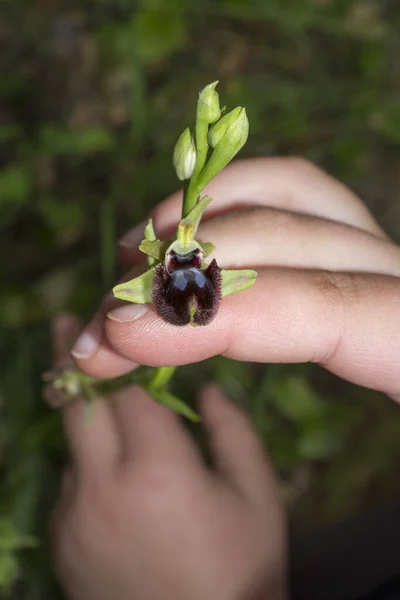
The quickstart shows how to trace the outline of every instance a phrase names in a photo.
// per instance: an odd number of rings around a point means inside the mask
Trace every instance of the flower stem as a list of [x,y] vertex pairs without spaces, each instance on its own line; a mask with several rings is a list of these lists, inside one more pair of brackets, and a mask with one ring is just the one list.
[[172,377],[177,367],[158,367],[153,375],[153,376],[149,385],[149,389],[157,389],[164,388],[168,383]]
[[196,180],[198,175],[203,168],[205,164],[207,156],[208,148],[208,123],[201,119],[196,119],[195,139],[197,155],[195,168],[193,173],[192,180]]
[[183,204],[182,217],[185,218],[190,211],[195,207],[199,197],[201,189],[199,189],[196,183],[197,177],[202,170],[206,162],[208,150],[208,123],[202,119],[196,118],[195,137],[196,153],[197,155],[195,168],[188,187],[185,191]]

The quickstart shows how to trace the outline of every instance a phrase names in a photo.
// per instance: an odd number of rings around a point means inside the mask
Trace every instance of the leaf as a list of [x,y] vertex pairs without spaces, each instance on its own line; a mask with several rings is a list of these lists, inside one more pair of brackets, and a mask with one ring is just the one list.
[[146,240],[145,238],[139,246],[139,250],[144,253],[157,260],[160,262],[164,261],[166,252],[171,242],[166,241],[154,240]]
[[114,297],[123,300],[134,303],[144,304],[152,302],[152,290],[154,275],[154,269],[152,268],[140,276],[129,281],[120,284],[114,287],[113,290]]
[[57,156],[61,155],[68,156],[77,156],[82,157],[104,152],[112,151],[115,147],[115,140],[113,134],[105,128],[99,127],[93,127],[78,129],[70,129],[63,124],[53,123],[47,123],[40,130],[39,138],[40,150],[48,156]]
[[184,416],[193,422],[199,422],[201,419],[199,415],[184,402],[169,392],[155,388],[149,385],[148,391],[151,396],[161,404],[171,409],[175,412]]
[[222,297],[225,297],[234,293],[239,292],[254,285],[257,277],[257,272],[253,270],[222,270],[221,274],[222,276]]
[[21,204],[27,201],[32,188],[32,178],[29,170],[26,166],[17,164],[4,167],[0,173],[0,206],[7,204]]
[[146,63],[153,63],[165,59],[183,46],[187,37],[185,20],[175,11],[170,12],[163,10],[145,10],[135,14],[133,22],[133,38],[136,42],[140,58]]
[[192,241],[195,238],[197,231],[199,225],[205,209],[212,200],[210,196],[205,196],[200,199],[196,205],[181,222],[189,221],[193,224],[193,228],[191,234]]
[[299,437],[296,442],[297,453],[300,458],[306,460],[324,460],[338,453],[343,445],[343,439],[328,427],[328,423],[322,419],[315,419],[314,421],[310,421],[302,425]]
[[317,415],[325,414],[326,406],[322,399],[312,387],[309,381],[303,376],[292,375],[276,382],[272,394],[276,408],[288,418],[297,423],[315,419]]
[[13,123],[5,124],[0,125],[0,143],[4,143],[13,141],[21,138],[24,134],[23,130],[21,126]]
[[400,143],[400,106],[397,98],[396,101],[389,102],[373,114],[372,123],[372,127],[384,136],[389,142],[396,143]]
[[59,232],[64,233],[69,229],[80,230],[85,223],[85,208],[81,199],[76,199],[68,198],[68,201],[63,201],[59,198],[54,196],[49,196],[41,199],[38,203],[38,210],[43,220],[50,229],[56,233]]
[[17,557],[13,554],[8,554],[0,553],[0,590],[7,598],[11,592],[13,585],[17,579],[19,574],[19,563]]

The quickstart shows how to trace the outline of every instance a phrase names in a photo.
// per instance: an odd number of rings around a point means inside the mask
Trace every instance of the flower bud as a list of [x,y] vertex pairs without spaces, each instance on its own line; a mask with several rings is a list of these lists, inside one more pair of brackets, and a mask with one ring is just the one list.
[[238,107],[233,110],[224,116],[216,123],[210,128],[209,133],[209,138],[208,138],[210,146],[214,148],[216,146],[232,123],[238,118],[242,110],[242,107]]
[[215,123],[219,119],[221,112],[219,102],[219,94],[214,90],[219,81],[215,81],[204,88],[199,95],[197,107],[197,119],[204,121],[209,124]]
[[[220,137],[208,162],[197,178],[196,183],[199,189],[203,189],[234,157],[244,145],[247,139],[249,130],[249,124],[245,109],[240,107],[238,112],[234,111],[225,116],[229,118],[232,113],[235,113],[235,118],[225,130]],[[218,138],[221,132],[217,128],[217,134],[214,136]]]
[[192,176],[196,162],[196,151],[193,139],[190,132],[189,128],[186,128],[179,138],[175,146],[173,156],[173,164],[175,168],[177,176],[181,181],[188,179]]

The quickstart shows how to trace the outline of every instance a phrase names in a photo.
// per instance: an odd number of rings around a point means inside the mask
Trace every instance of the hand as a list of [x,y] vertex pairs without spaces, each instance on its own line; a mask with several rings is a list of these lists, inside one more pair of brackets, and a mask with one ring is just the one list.
[[[259,273],[255,286],[223,300],[217,316],[208,327],[178,328],[162,321],[151,308],[130,304],[115,309],[105,315],[111,304],[107,299],[73,351],[80,368],[96,377],[112,377],[133,368],[135,363],[158,366],[179,365],[197,361],[219,354],[238,360],[265,362],[316,362],[345,379],[386,393],[400,399],[398,366],[400,359],[400,338],[396,325],[400,320],[400,248],[388,239],[361,201],[345,187],[304,160],[290,159],[256,159],[236,162],[219,175],[205,190],[213,199],[199,231],[198,239],[211,240],[217,245],[214,256],[222,268],[243,267],[256,268]],[[158,235],[162,238],[170,233],[179,218],[181,194],[175,194],[155,208],[152,215]],[[123,256],[133,264],[139,259],[135,249],[142,232],[132,232],[123,238]]]
[[[109,399],[96,401],[93,419],[87,423],[81,401],[75,401],[63,409],[66,433],[72,456],[72,466],[64,479],[62,494],[53,519],[54,561],[61,583],[70,600],[269,600],[282,600],[285,596],[285,541],[283,517],[272,470],[245,416],[225,399],[218,389],[210,387],[202,393],[200,409],[209,435],[216,467],[214,472],[206,468],[196,446],[176,415],[153,401],[140,389],[133,386],[117,393]],[[57,319],[54,336],[56,367],[68,364],[68,343],[79,334],[80,324],[71,315]]]

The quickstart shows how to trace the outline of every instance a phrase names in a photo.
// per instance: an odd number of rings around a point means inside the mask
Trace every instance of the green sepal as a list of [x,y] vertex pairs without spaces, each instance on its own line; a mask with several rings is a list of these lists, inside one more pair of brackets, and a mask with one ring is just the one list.
[[221,287],[222,297],[225,297],[234,293],[239,292],[254,285],[257,277],[257,272],[253,270],[222,270],[221,273],[222,279],[222,283]]
[[150,240],[144,239],[139,247],[139,250],[144,253],[151,257],[157,261],[160,262],[164,261],[166,252],[170,244],[170,241]]
[[206,243],[199,242],[199,244],[201,247],[204,253],[205,258],[206,257],[210,255],[215,249],[215,245],[210,242],[204,242]]
[[193,226],[191,233],[191,237],[192,241],[195,238],[201,219],[206,208],[212,199],[208,196],[205,196],[199,200],[196,205],[181,222],[184,221],[190,221]]
[[[147,241],[156,241],[157,239],[155,233],[152,219],[150,218],[145,228],[144,233],[144,240]],[[148,255],[147,260],[148,264],[151,268],[155,263],[155,258],[150,255]]]
[[145,228],[144,233],[144,239],[146,240],[153,241],[157,239],[155,233],[152,219],[150,218]]
[[153,280],[155,275],[153,267],[143,274],[127,282],[119,284],[113,288],[114,297],[123,300],[134,303],[145,304],[152,302],[152,296]]
[[154,388],[150,385],[147,389],[148,392],[156,401],[193,422],[199,422],[201,419],[199,415],[184,402],[166,390]]

